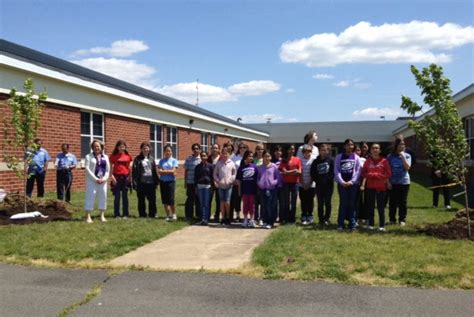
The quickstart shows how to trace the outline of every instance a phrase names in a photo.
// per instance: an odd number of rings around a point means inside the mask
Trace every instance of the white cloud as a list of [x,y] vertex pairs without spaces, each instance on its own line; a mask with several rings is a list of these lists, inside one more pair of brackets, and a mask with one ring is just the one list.
[[235,84],[229,87],[228,86],[228,90],[231,94],[243,96],[254,96],[261,95],[273,92],[280,90],[281,85],[270,80],[252,80],[252,81],[241,83]]
[[275,114],[255,114],[251,115],[247,115],[239,116],[234,115],[232,116],[228,116],[230,119],[237,120],[237,118],[241,118],[242,119],[241,123],[264,123],[268,121],[270,118],[270,122],[274,123],[277,122],[297,122],[298,120],[294,118],[284,118],[283,116]]
[[280,59],[287,63],[302,63],[309,67],[327,67],[345,64],[366,63],[371,64],[394,63],[439,63],[451,61],[451,55],[439,52],[453,49],[474,42],[474,27],[470,26],[465,27],[452,23],[440,25],[434,22],[412,21],[408,23],[390,24],[385,24],[378,26],[374,26],[367,22],[362,21],[338,34],[332,33],[324,33],[316,34],[308,38],[297,39],[283,43],[280,49]]
[[[188,83],[180,83],[172,85],[168,85],[158,88],[156,91],[163,94],[192,104],[196,104],[196,82],[192,82]],[[215,102],[219,102],[236,101],[236,97],[229,93],[227,89],[221,87],[205,84],[200,82],[198,86],[199,94],[199,103],[203,104]]]
[[98,57],[96,58],[90,58],[79,60],[73,60],[72,62],[82,66],[107,75],[141,86],[147,89],[155,89],[157,81],[153,76],[157,72],[154,68],[145,64],[138,63],[134,60]]
[[344,81],[340,81],[336,83],[334,83],[334,86],[339,87],[340,87],[344,88],[349,87],[350,83],[348,80],[342,80]]
[[352,113],[353,117],[357,118],[358,119],[378,119],[382,116],[383,116],[387,119],[394,119],[399,116],[403,115],[402,109],[398,108],[391,108],[387,107],[383,108],[371,107],[355,111]]
[[149,49],[149,48],[143,41],[139,40],[119,40],[112,43],[110,47],[95,47],[88,49],[83,49],[75,51],[72,55],[74,57],[84,56],[91,55],[106,55],[114,57],[127,57],[139,52],[145,51]]
[[351,79],[339,81],[340,82],[333,83],[333,85],[337,87],[344,88],[352,87],[358,89],[363,90],[367,89],[371,87],[371,84],[364,82],[360,82],[362,81],[358,78],[354,78],[356,79]]
[[318,73],[318,74],[311,76],[315,79],[320,80],[333,79],[334,77],[333,75],[329,74],[322,73]]

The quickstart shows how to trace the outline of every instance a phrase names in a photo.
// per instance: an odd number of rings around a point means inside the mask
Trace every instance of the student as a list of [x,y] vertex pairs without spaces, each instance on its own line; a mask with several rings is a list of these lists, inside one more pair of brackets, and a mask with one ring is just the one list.
[[232,191],[232,187],[234,183],[236,176],[236,170],[235,165],[230,158],[232,151],[231,147],[227,144],[223,146],[221,153],[221,157],[222,159],[218,161],[215,168],[213,172],[213,178],[215,185],[218,189],[221,203],[221,224],[226,225],[231,225],[230,212],[230,203]]
[[26,192],[28,197],[31,197],[33,190],[35,181],[37,185],[37,197],[44,197],[44,184],[46,176],[47,166],[47,162],[51,160],[49,154],[42,146],[42,140],[37,137],[34,141],[35,146],[34,150],[28,150],[26,153],[27,158],[29,159],[27,184],[26,187]]
[[108,156],[104,152],[104,144],[100,141],[94,140],[91,144],[92,153],[86,155],[85,160],[86,181],[85,186],[86,191],[85,196],[86,223],[92,223],[91,213],[94,208],[94,203],[97,195],[99,202],[98,207],[100,211],[100,217],[102,222],[106,222],[105,213],[107,205],[107,182],[110,172],[110,165]]
[[120,218],[120,199],[122,196],[122,204],[123,218],[127,219],[129,215],[128,190],[131,184],[130,171],[131,173],[130,166],[133,158],[129,155],[125,141],[119,140],[116,145],[112,154],[110,157],[110,161],[112,172],[111,180],[112,190],[114,197],[114,218]]
[[[363,188],[362,185],[356,193],[356,204],[355,206],[356,210],[355,215],[356,227],[360,221],[360,224],[366,224],[368,218],[366,202],[366,192]],[[366,161],[369,156],[368,149],[364,149],[369,146],[364,142],[360,142],[359,145],[355,145],[354,152],[358,155],[361,168],[363,167]],[[346,220],[348,220],[347,215],[346,216]],[[361,179],[357,182],[360,183]],[[361,176],[362,179],[362,173]],[[365,150],[365,155],[364,153]]]
[[391,169],[388,160],[380,156],[381,150],[379,143],[373,143],[371,146],[371,155],[364,164],[362,172],[362,176],[363,178],[361,186],[361,191],[365,190],[367,202],[366,200],[368,215],[368,229],[373,230],[374,228],[374,214],[375,204],[377,201],[377,206],[379,218],[379,231],[385,231],[385,199],[387,192],[388,183],[391,176]]
[[[258,143],[255,148],[254,155],[254,163],[257,167],[263,164],[263,157],[262,155],[265,149],[264,145],[262,143]],[[262,226],[263,224],[263,218],[261,214],[260,197],[259,192],[258,194],[259,189],[257,187],[257,193],[255,201],[255,213],[254,217],[256,221],[258,221],[259,225]]]
[[77,164],[77,160],[74,154],[69,152],[69,144],[61,144],[61,151],[63,152],[57,154],[55,162],[56,173],[57,191],[57,200],[64,200],[69,203],[71,199],[71,188],[73,179],[73,175],[72,170],[76,168]]
[[299,147],[296,155],[300,160],[303,158],[303,154],[302,150],[304,145],[309,145],[312,147],[311,158],[316,159],[319,154],[319,150],[315,144],[317,142],[318,138],[316,131],[312,130],[310,130],[304,137],[304,144]]
[[[278,192],[276,193],[277,199],[277,214],[276,221],[280,222],[280,215],[281,211],[283,208],[283,189],[282,191],[283,183],[281,173],[279,173],[279,182],[276,191]],[[276,145],[273,150],[272,163],[274,163],[279,169],[281,162],[282,158],[283,150],[281,145]]]
[[329,226],[332,208],[332,204],[331,202],[334,189],[334,161],[330,156],[329,147],[325,144],[321,144],[319,148],[319,155],[316,160],[314,160],[311,166],[311,175],[316,185],[316,193],[318,204],[318,218],[321,225]]
[[195,177],[194,182],[198,195],[201,208],[201,220],[198,224],[207,226],[209,221],[210,213],[210,206],[212,190],[213,176],[213,164],[208,162],[208,153],[204,151],[200,152],[201,163],[196,166],[194,176]]
[[302,225],[310,225],[314,222],[313,215],[314,204],[315,188],[315,184],[311,176],[311,166],[314,160],[314,159],[311,155],[312,151],[312,147],[309,145],[304,145],[303,150],[303,157],[301,161],[301,174],[299,186],[299,193],[301,204],[302,213],[301,220]]
[[275,164],[271,162],[271,155],[268,151],[264,151],[262,157],[263,161],[261,166],[258,167],[257,186],[258,184],[261,206],[262,206],[263,226],[266,229],[272,229],[276,218],[276,189],[278,184],[279,176],[279,171]]
[[140,154],[133,160],[132,171],[132,185],[136,192],[137,193],[139,217],[143,218],[147,218],[145,198],[148,200],[148,217],[153,218],[157,218],[156,195],[156,189],[159,183],[159,181],[156,169],[156,164],[154,158],[150,154],[150,144],[144,141],[140,146]]
[[[218,191],[216,187],[214,186],[214,182],[212,182],[212,187],[211,200],[210,204],[212,205],[212,198],[214,195],[215,199],[215,206],[214,221],[215,223],[219,223],[220,211],[220,201]],[[212,165],[214,169],[216,165],[220,158],[220,148],[219,144],[216,143],[212,145],[211,151],[211,155],[209,155],[208,160]]]
[[[241,210],[242,198],[239,191],[238,190],[237,183],[234,183],[233,189],[232,192],[231,204],[230,208],[231,216],[233,217],[235,211],[235,218],[237,222],[240,222],[240,214]],[[235,165],[237,170],[239,169],[244,153],[247,151],[248,147],[243,142],[239,142],[238,146],[237,147],[237,152],[231,158]]]
[[295,145],[290,145],[285,148],[279,170],[282,175],[283,183],[283,208],[280,212],[280,222],[283,224],[295,224],[296,218],[297,190],[297,186],[299,182],[301,173],[301,160],[297,157],[294,156],[295,149]]
[[411,166],[411,156],[405,152],[405,143],[403,138],[397,137],[394,142],[392,147],[392,151],[387,158],[390,164],[392,175],[390,179],[389,191],[389,219],[391,224],[396,224],[396,213],[398,208],[399,214],[399,223],[401,226],[405,226],[407,213],[407,200],[410,184],[410,179],[409,170]]
[[186,158],[184,165],[184,176],[185,180],[184,184],[186,192],[185,213],[186,220],[192,224],[195,214],[198,220],[202,218],[200,205],[196,190],[195,179],[194,174],[196,166],[201,163],[200,153],[201,149],[201,145],[196,143],[191,146],[192,151],[192,155]]
[[361,168],[358,156],[353,152],[354,148],[354,143],[352,139],[346,139],[344,143],[344,153],[339,154],[336,158],[334,169],[335,180],[338,187],[339,199],[338,228],[341,232],[344,228],[344,223],[346,214],[349,215],[349,227],[352,232],[355,228],[355,214],[356,192],[359,188],[358,183]]
[[240,165],[237,172],[236,180],[239,194],[242,198],[243,204],[243,208],[244,220],[242,224],[243,227],[255,227],[254,215],[255,209],[255,197],[257,193],[257,179],[258,173],[256,165],[253,162],[253,152],[247,150],[244,154]]
[[172,149],[171,145],[167,144],[163,149],[164,154],[164,158],[159,161],[158,168],[158,173],[160,181],[160,191],[162,199],[163,204],[167,215],[166,221],[173,221],[177,220],[177,217],[175,207],[175,199],[176,177],[177,170],[178,166],[178,162],[172,155]]

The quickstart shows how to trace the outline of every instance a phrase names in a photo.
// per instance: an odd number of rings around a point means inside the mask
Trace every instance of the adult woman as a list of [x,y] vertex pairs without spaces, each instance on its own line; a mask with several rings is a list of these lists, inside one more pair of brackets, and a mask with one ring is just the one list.
[[391,170],[388,161],[384,158],[380,156],[381,150],[379,144],[373,143],[371,146],[371,155],[364,164],[362,172],[363,180],[361,186],[361,190],[366,192],[366,205],[368,213],[368,228],[373,230],[374,224],[374,216],[375,202],[377,202],[377,206],[379,218],[379,231],[385,231],[385,200],[388,181],[391,175]]
[[397,137],[392,147],[392,151],[387,158],[390,164],[392,175],[390,179],[389,206],[389,218],[391,224],[396,224],[396,213],[398,208],[399,214],[399,222],[402,227],[406,224],[407,208],[407,200],[410,183],[410,176],[408,172],[411,166],[411,155],[405,152],[405,143],[402,137]]
[[176,178],[176,174],[178,166],[178,161],[172,157],[172,149],[171,145],[167,144],[163,149],[164,153],[164,158],[159,161],[158,170],[160,181],[160,189],[162,200],[167,216],[165,221],[177,220],[177,217],[175,209],[175,198]]
[[302,170],[301,161],[298,157],[294,156],[295,150],[295,145],[290,145],[285,148],[279,170],[282,175],[283,183],[283,207],[280,211],[280,222],[283,223],[294,224],[296,220],[297,188]]
[[342,231],[344,228],[344,223],[346,215],[348,215],[349,221],[349,226],[350,230],[355,230],[355,214],[356,192],[358,189],[358,182],[360,174],[360,164],[359,157],[353,152],[354,148],[354,143],[352,139],[346,139],[344,143],[344,153],[339,154],[336,158],[334,169],[335,180],[338,187],[339,199],[338,230]]
[[92,223],[91,213],[94,208],[95,197],[98,196],[99,202],[98,206],[100,211],[101,221],[106,223],[105,215],[107,200],[107,182],[110,172],[110,165],[108,156],[103,153],[104,145],[101,141],[95,140],[91,143],[92,153],[86,155],[85,159],[86,181],[85,207],[86,215],[86,223]]
[[151,218],[157,218],[156,197],[156,188],[159,182],[156,170],[156,164],[154,158],[150,154],[150,143],[145,142],[140,145],[141,153],[134,159],[132,169],[132,183],[133,187],[136,191],[138,200],[138,207],[139,217],[143,218],[147,217],[145,199],[147,199],[149,208],[148,216]]
[[315,130],[310,130],[304,137],[304,144],[299,147],[296,156],[301,160],[303,157],[303,148],[306,144],[307,145],[311,146],[312,149],[311,154],[311,158],[316,159],[319,154],[319,150],[317,146],[314,144],[318,141],[318,136]]
[[111,181],[112,187],[112,191],[114,195],[114,218],[120,218],[120,199],[122,196],[122,206],[123,218],[127,219],[129,215],[128,190],[131,182],[130,173],[130,165],[133,160],[133,158],[129,155],[125,141],[119,140],[116,145],[112,154],[110,157],[110,161],[112,172]]

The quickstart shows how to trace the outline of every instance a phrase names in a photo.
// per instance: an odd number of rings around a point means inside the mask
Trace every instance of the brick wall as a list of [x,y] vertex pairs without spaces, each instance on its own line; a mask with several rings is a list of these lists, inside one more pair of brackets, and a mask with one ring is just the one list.
[[150,142],[150,122],[112,115],[106,114],[104,117],[104,125],[106,149],[106,152],[109,156],[113,151],[118,140],[125,140],[129,154],[133,157],[137,156],[140,152],[140,146],[142,142]]

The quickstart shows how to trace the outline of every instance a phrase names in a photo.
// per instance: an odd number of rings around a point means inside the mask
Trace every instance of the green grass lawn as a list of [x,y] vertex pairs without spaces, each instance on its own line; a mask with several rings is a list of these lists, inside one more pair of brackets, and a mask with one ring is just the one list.
[[[474,288],[474,244],[469,241],[445,241],[417,233],[414,226],[430,223],[440,223],[448,221],[453,218],[455,212],[431,208],[431,191],[420,185],[426,181],[415,176],[414,178],[418,183],[413,182],[410,190],[408,203],[409,207],[406,227],[394,226],[387,226],[387,232],[383,233],[360,230],[356,233],[338,232],[335,225],[328,229],[323,229],[316,225],[309,227],[292,226],[279,228],[260,246],[254,251],[251,270],[257,276],[269,279],[325,280],[350,284],[389,285],[447,288],[461,288],[470,289]],[[336,193],[333,199],[332,223],[336,223],[338,198]],[[454,201],[453,206],[455,210],[463,207]]]

